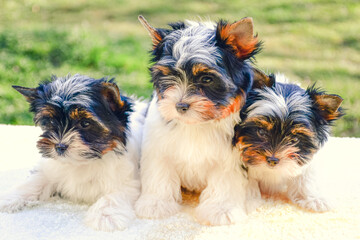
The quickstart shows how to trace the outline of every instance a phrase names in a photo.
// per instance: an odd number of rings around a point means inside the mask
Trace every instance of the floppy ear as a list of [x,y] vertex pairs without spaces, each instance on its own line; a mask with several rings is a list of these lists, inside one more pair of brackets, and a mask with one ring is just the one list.
[[342,109],[340,107],[343,101],[343,100],[340,96],[333,94],[323,94],[319,93],[321,94],[316,94],[312,95],[312,97],[314,104],[318,110],[320,114],[326,121],[330,121],[338,119],[343,115]]
[[162,38],[162,37],[159,31],[150,25],[145,18],[141,15],[140,16],[139,14],[138,19],[140,22],[148,32],[152,40],[154,48],[161,42]]
[[124,106],[124,102],[121,99],[121,97],[120,92],[118,87],[115,83],[111,82],[103,82],[102,84],[102,88],[101,93],[106,101],[108,102],[110,109],[114,112],[119,110]]
[[37,98],[39,97],[37,88],[29,88],[18,86],[12,86],[12,87],[24,96],[28,102],[32,102],[33,101]]
[[245,59],[250,57],[257,53],[260,49],[261,44],[253,33],[253,21],[251,17],[246,17],[232,24],[229,24],[223,21],[220,21],[217,26],[217,34],[224,43],[232,47],[237,57],[241,59]]
[[256,68],[253,68],[253,86],[252,88],[254,89],[259,88],[257,89],[262,89],[265,87],[272,87],[275,83],[275,77],[273,74],[267,75],[263,72],[260,70]]

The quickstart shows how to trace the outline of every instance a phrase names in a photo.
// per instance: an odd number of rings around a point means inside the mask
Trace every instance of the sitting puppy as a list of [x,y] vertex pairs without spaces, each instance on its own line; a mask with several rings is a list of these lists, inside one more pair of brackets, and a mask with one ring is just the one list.
[[267,195],[284,194],[293,202],[304,208],[315,211],[325,211],[329,209],[328,202],[319,194],[314,177],[314,170],[312,162],[312,157],[327,140],[331,123],[343,115],[341,107],[342,98],[336,95],[330,95],[311,87],[305,90],[294,84],[277,82],[286,80],[283,75],[269,76],[257,74],[261,77],[263,82],[271,82],[272,88],[266,87],[250,92],[245,106],[241,112],[242,122],[235,127],[235,136],[232,142],[240,152],[243,162],[248,169],[249,185],[249,194],[253,199],[249,199],[248,207],[252,201],[256,202],[261,193]]
[[147,218],[162,218],[170,216],[178,212],[181,201],[181,186],[189,191],[201,192],[196,210],[196,217],[202,223],[216,225],[234,223],[238,217],[242,218],[244,214],[245,189],[247,181],[240,166],[239,156],[234,154],[231,145],[235,125],[239,120],[239,112],[245,102],[246,96],[252,85],[252,69],[247,61],[259,51],[260,44],[253,34],[252,18],[245,18],[232,24],[221,21],[215,25],[214,23],[183,22],[171,24],[172,29],[156,29],[149,25],[141,15],[139,19],[149,32],[153,42],[153,56],[155,62],[151,69],[152,79],[155,90],[145,121],[141,161],[142,194],[134,207],[138,215]]
[[34,121],[43,131],[37,146],[43,158],[26,182],[8,194],[0,198],[0,211],[13,212],[19,210],[37,200],[45,200],[56,194],[76,202],[82,202],[92,204],[86,215],[86,223],[94,229],[108,231],[122,229],[128,225],[129,221],[135,218],[133,206],[140,192],[140,183],[138,173],[138,163],[140,156],[141,133],[147,104],[139,102],[135,102],[128,98],[120,95],[117,85],[111,80],[101,79],[97,80],[81,75],[76,75],[63,78],[53,78],[51,82],[43,84],[36,88],[13,87],[24,96],[31,105],[30,110],[35,113]]

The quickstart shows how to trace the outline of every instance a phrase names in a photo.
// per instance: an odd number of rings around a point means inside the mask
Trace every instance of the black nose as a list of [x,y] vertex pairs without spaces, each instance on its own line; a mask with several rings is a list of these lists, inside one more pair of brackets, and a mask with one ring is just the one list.
[[278,164],[279,163],[279,159],[274,157],[267,157],[267,162],[270,166],[274,166]]
[[64,145],[66,144],[59,143],[61,144],[56,144],[55,147],[56,152],[60,155],[61,155],[65,152],[68,147],[69,146]]
[[176,104],[176,109],[178,112],[183,114],[184,113],[189,109],[190,105],[187,103],[179,102],[177,103]]

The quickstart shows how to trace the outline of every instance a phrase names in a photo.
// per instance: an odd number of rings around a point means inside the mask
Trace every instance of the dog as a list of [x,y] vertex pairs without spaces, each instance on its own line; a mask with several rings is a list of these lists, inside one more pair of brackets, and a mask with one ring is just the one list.
[[[263,82],[268,82],[267,87],[256,89],[250,92],[245,105],[241,112],[242,122],[236,125],[233,145],[239,150],[242,161],[248,170],[249,187],[247,208],[254,210],[260,202],[261,194],[269,196],[282,195],[299,206],[312,211],[321,212],[329,210],[330,205],[325,197],[321,194],[317,185],[313,157],[314,155],[328,139],[331,124],[345,114],[340,106],[343,100],[340,96],[327,93],[313,86],[303,90],[299,85],[289,83],[285,76],[280,74],[268,76],[264,74],[258,74]],[[252,207],[253,202],[258,202]]]
[[177,213],[181,203],[181,187],[192,192],[201,192],[198,205],[195,210],[196,219],[202,224],[219,225],[234,223],[243,218],[245,214],[244,205],[245,188],[247,182],[239,162],[239,156],[234,154],[231,143],[235,125],[239,120],[239,112],[245,102],[246,96],[253,83],[253,72],[249,62],[260,49],[261,43],[253,33],[253,22],[251,18],[245,18],[231,24],[221,20],[217,23],[188,21],[169,24],[171,29],[154,28],[140,15],[140,21],[150,34],[153,44],[152,56],[154,64],[150,69],[154,91],[144,126],[140,172],[142,187],[141,195],[135,205],[137,215],[144,218],[165,218]]
[[0,198],[0,210],[4,212],[15,212],[37,201],[45,201],[55,194],[75,202],[92,204],[86,215],[85,222],[95,230],[111,231],[127,227],[130,221],[136,217],[134,210],[134,204],[140,193],[139,168],[140,151],[142,131],[147,104],[121,95],[117,86],[113,80],[101,79],[95,79],[77,74],[61,78],[54,77],[49,81],[40,85],[36,88],[28,88],[17,86],[12,86],[23,95],[30,104],[30,111],[35,114],[34,119],[35,124],[41,127],[42,131],[37,147],[42,156],[40,163],[34,170],[25,183]]

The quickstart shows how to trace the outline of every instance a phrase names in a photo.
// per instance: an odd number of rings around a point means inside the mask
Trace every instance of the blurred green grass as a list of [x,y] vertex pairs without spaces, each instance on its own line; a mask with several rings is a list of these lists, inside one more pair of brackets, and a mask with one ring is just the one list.
[[337,123],[333,130],[335,136],[360,136],[360,2],[355,0],[335,1],[314,0],[298,1],[273,0],[263,1],[259,0],[245,1],[232,0],[228,1],[214,0],[210,1],[170,0],[166,1],[154,0],[150,1],[100,0],[86,1],[55,0],[51,1],[41,0],[0,0],[0,77],[0,123],[32,125],[32,115],[27,111],[28,105],[21,95],[11,88],[11,85],[34,87],[41,81],[48,78],[53,74],[60,76],[68,74],[82,73],[98,78],[104,76],[116,77],[117,81],[124,92],[146,97],[151,95],[152,88],[148,72],[149,58],[148,51],[151,47],[151,42],[146,32],[137,21],[137,16],[142,13],[151,24],[157,27],[165,27],[166,23],[186,19],[206,19],[217,20],[221,18],[234,21],[246,16],[253,17],[256,31],[265,43],[264,49],[257,57],[256,65],[269,72],[284,72],[291,80],[299,82],[305,87],[315,82],[329,92],[341,95],[344,99],[343,107],[347,109],[347,115]]

